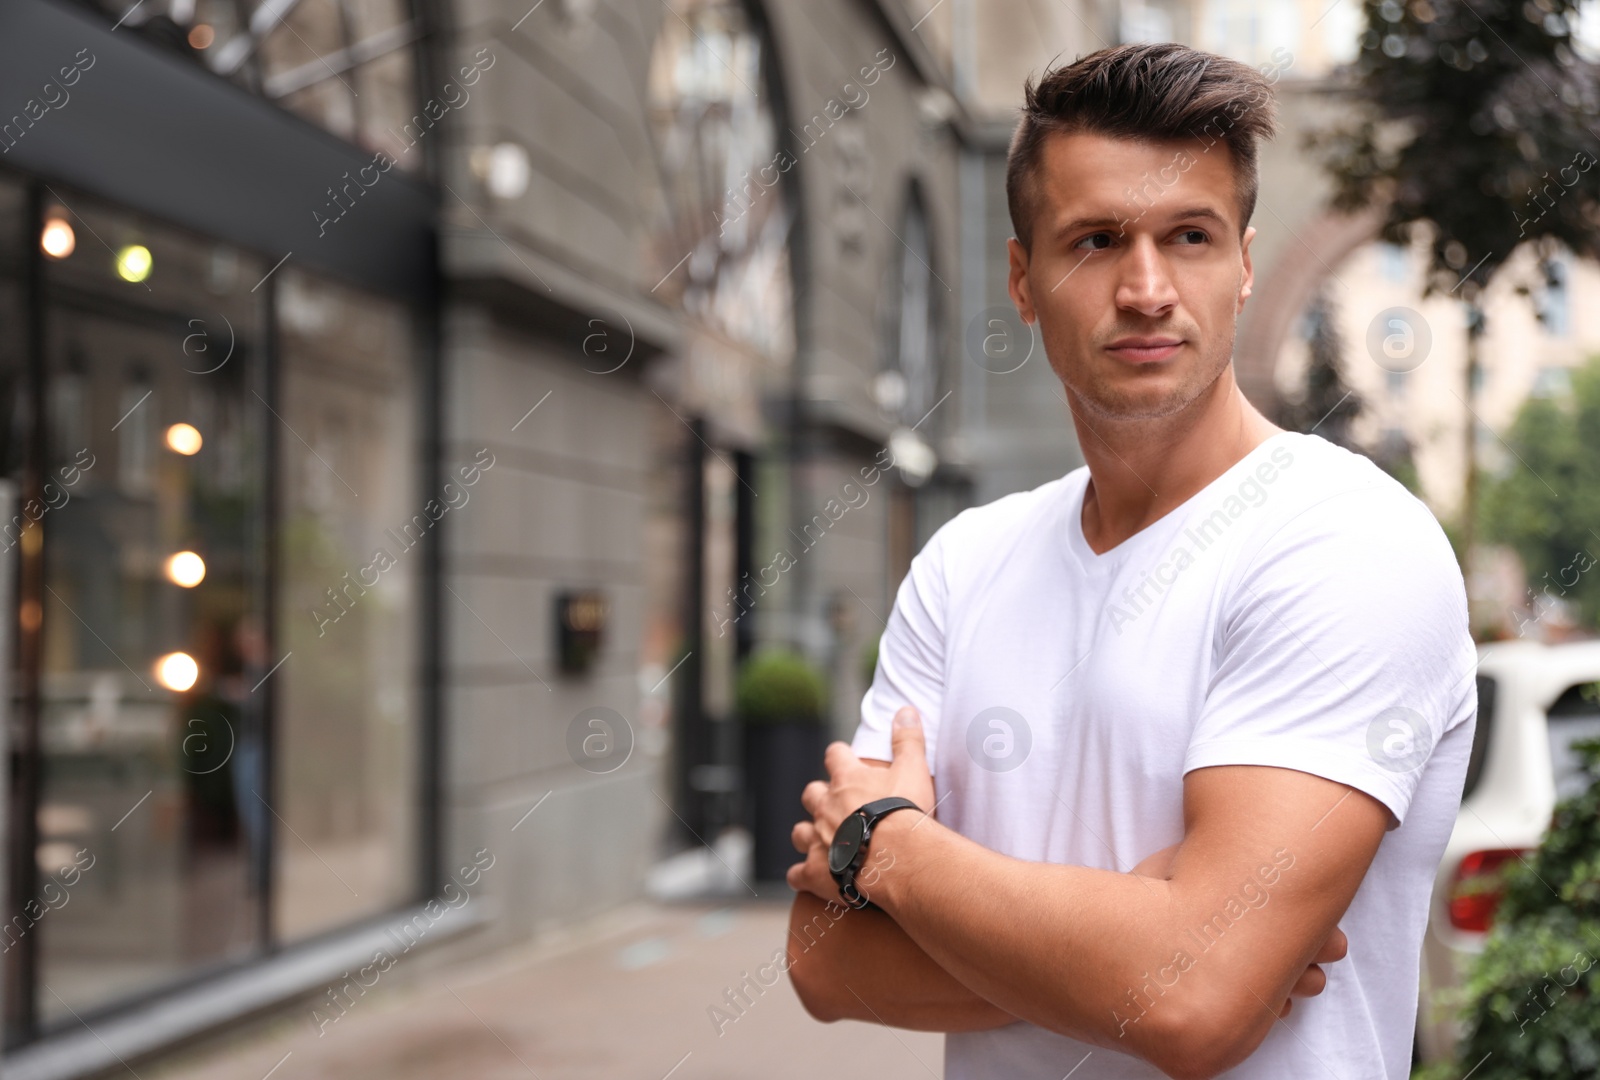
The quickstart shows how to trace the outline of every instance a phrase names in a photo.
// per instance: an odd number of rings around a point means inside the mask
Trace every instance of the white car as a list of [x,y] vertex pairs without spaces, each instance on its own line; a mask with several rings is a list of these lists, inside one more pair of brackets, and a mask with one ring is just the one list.
[[1500,895],[1493,887],[1500,865],[1537,848],[1550,823],[1556,801],[1581,791],[1587,779],[1570,747],[1575,740],[1600,736],[1600,640],[1547,645],[1530,641],[1506,641],[1480,646],[1478,674],[1479,712],[1460,813],[1437,874],[1423,950],[1417,1033],[1417,1057],[1425,1063],[1453,1058],[1462,1032],[1457,997],[1475,956],[1480,953]]

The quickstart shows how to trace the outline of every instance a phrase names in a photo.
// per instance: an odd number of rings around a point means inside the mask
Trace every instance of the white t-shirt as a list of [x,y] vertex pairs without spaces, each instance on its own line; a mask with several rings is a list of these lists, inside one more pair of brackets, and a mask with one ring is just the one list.
[[[1230,1078],[1405,1078],[1417,1005],[1419,956],[1435,873],[1457,813],[1476,715],[1475,664],[1462,577],[1443,531],[1425,506],[1369,461],[1313,435],[1275,434],[1175,511],[1098,556],[1084,540],[1081,515],[1088,468],[958,515],[930,538],[899,589],[853,747],[863,757],[889,760],[891,717],[907,702],[922,712],[942,823],[993,850],[1021,859],[1124,871],[1183,838],[1182,779],[1191,768],[1242,764],[1291,768],[1353,786],[1387,805],[1395,819],[1340,926],[1349,937],[1349,956],[1330,966],[1324,994],[1301,1001]],[[1161,1077],[1141,1060],[1020,1022],[996,1030],[946,1036],[946,1079],[1008,1078],[1073,1079]],[[1245,884],[1190,952],[1194,957],[1271,893],[1271,885]],[[1117,1016],[1138,1016],[1138,1005],[1123,1005]]]

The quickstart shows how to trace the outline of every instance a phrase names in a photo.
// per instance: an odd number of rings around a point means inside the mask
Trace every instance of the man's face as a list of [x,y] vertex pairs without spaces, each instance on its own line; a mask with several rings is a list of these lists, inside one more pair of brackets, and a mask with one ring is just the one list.
[[1254,280],[1248,250],[1255,229],[1246,230],[1241,242],[1232,155],[1225,143],[1194,140],[1143,142],[1084,133],[1050,135],[1035,176],[1031,253],[1010,239],[1010,293],[1025,321],[1038,320],[1050,365],[1074,398],[1098,416],[1120,419],[1152,419],[1177,414],[1200,398],[1231,362],[1236,320]]

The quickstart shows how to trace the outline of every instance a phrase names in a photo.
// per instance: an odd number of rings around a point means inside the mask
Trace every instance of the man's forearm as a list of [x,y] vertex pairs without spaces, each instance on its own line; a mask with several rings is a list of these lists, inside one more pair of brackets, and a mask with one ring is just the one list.
[[788,945],[790,978],[807,1010],[819,1020],[855,1019],[914,1030],[952,1032],[987,1030],[1015,1022],[1016,1018],[972,992],[937,963],[882,911],[851,909],[836,901],[825,902],[809,892],[800,892],[792,909]]
[[[934,964],[982,999],[1023,1021],[1144,1059],[1178,1080],[1210,1080],[1252,1055],[1287,1010],[1289,994],[1318,994],[1323,976],[1312,965],[1342,958],[1336,925],[1356,895],[1397,813],[1389,803],[1349,784],[1289,767],[1219,765],[1193,769],[1184,775],[1183,841],[1144,860],[1131,872],[1023,860],[993,851],[942,825],[932,814],[888,813],[873,825],[863,886],[877,905]],[[812,843],[799,825],[794,840],[807,857],[787,873],[789,885],[823,896],[833,891],[827,847],[849,813],[891,795],[934,807],[925,743],[914,708],[897,712],[889,770],[867,767],[843,742],[830,745],[825,758],[831,780],[807,785],[801,800],[816,822]]]
[[[1115,1045],[1104,1038],[1110,1011],[1103,982],[1126,983],[1121,973],[1130,966],[1122,957],[1136,942],[1144,945],[1148,960],[1159,955],[1152,940],[1150,912],[1166,909],[1168,882],[1065,865],[1031,864],[1041,876],[1040,887],[1070,899],[1071,921],[1050,915],[1015,889],[1017,882],[980,866],[984,856],[1002,858],[957,835],[928,828],[902,842],[923,841],[916,860],[925,864],[915,880],[903,874],[893,888],[886,885],[877,897],[907,923],[902,930],[955,980],[1016,1008],[1018,1017],[1100,1045]],[[1023,922],[1052,924],[1029,934],[1018,932]],[[958,888],[959,896],[945,896],[944,883]],[[986,888],[972,888],[980,880]]]

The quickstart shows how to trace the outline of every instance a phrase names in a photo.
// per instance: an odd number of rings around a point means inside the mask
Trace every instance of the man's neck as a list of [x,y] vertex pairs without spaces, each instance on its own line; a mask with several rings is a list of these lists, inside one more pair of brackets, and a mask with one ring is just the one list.
[[1099,554],[1111,549],[1183,504],[1266,440],[1281,431],[1249,403],[1238,388],[1230,366],[1201,398],[1180,413],[1154,420],[1122,421],[1093,414],[1068,390],[1078,440],[1091,476],[1084,498],[1082,527],[1090,548]]

